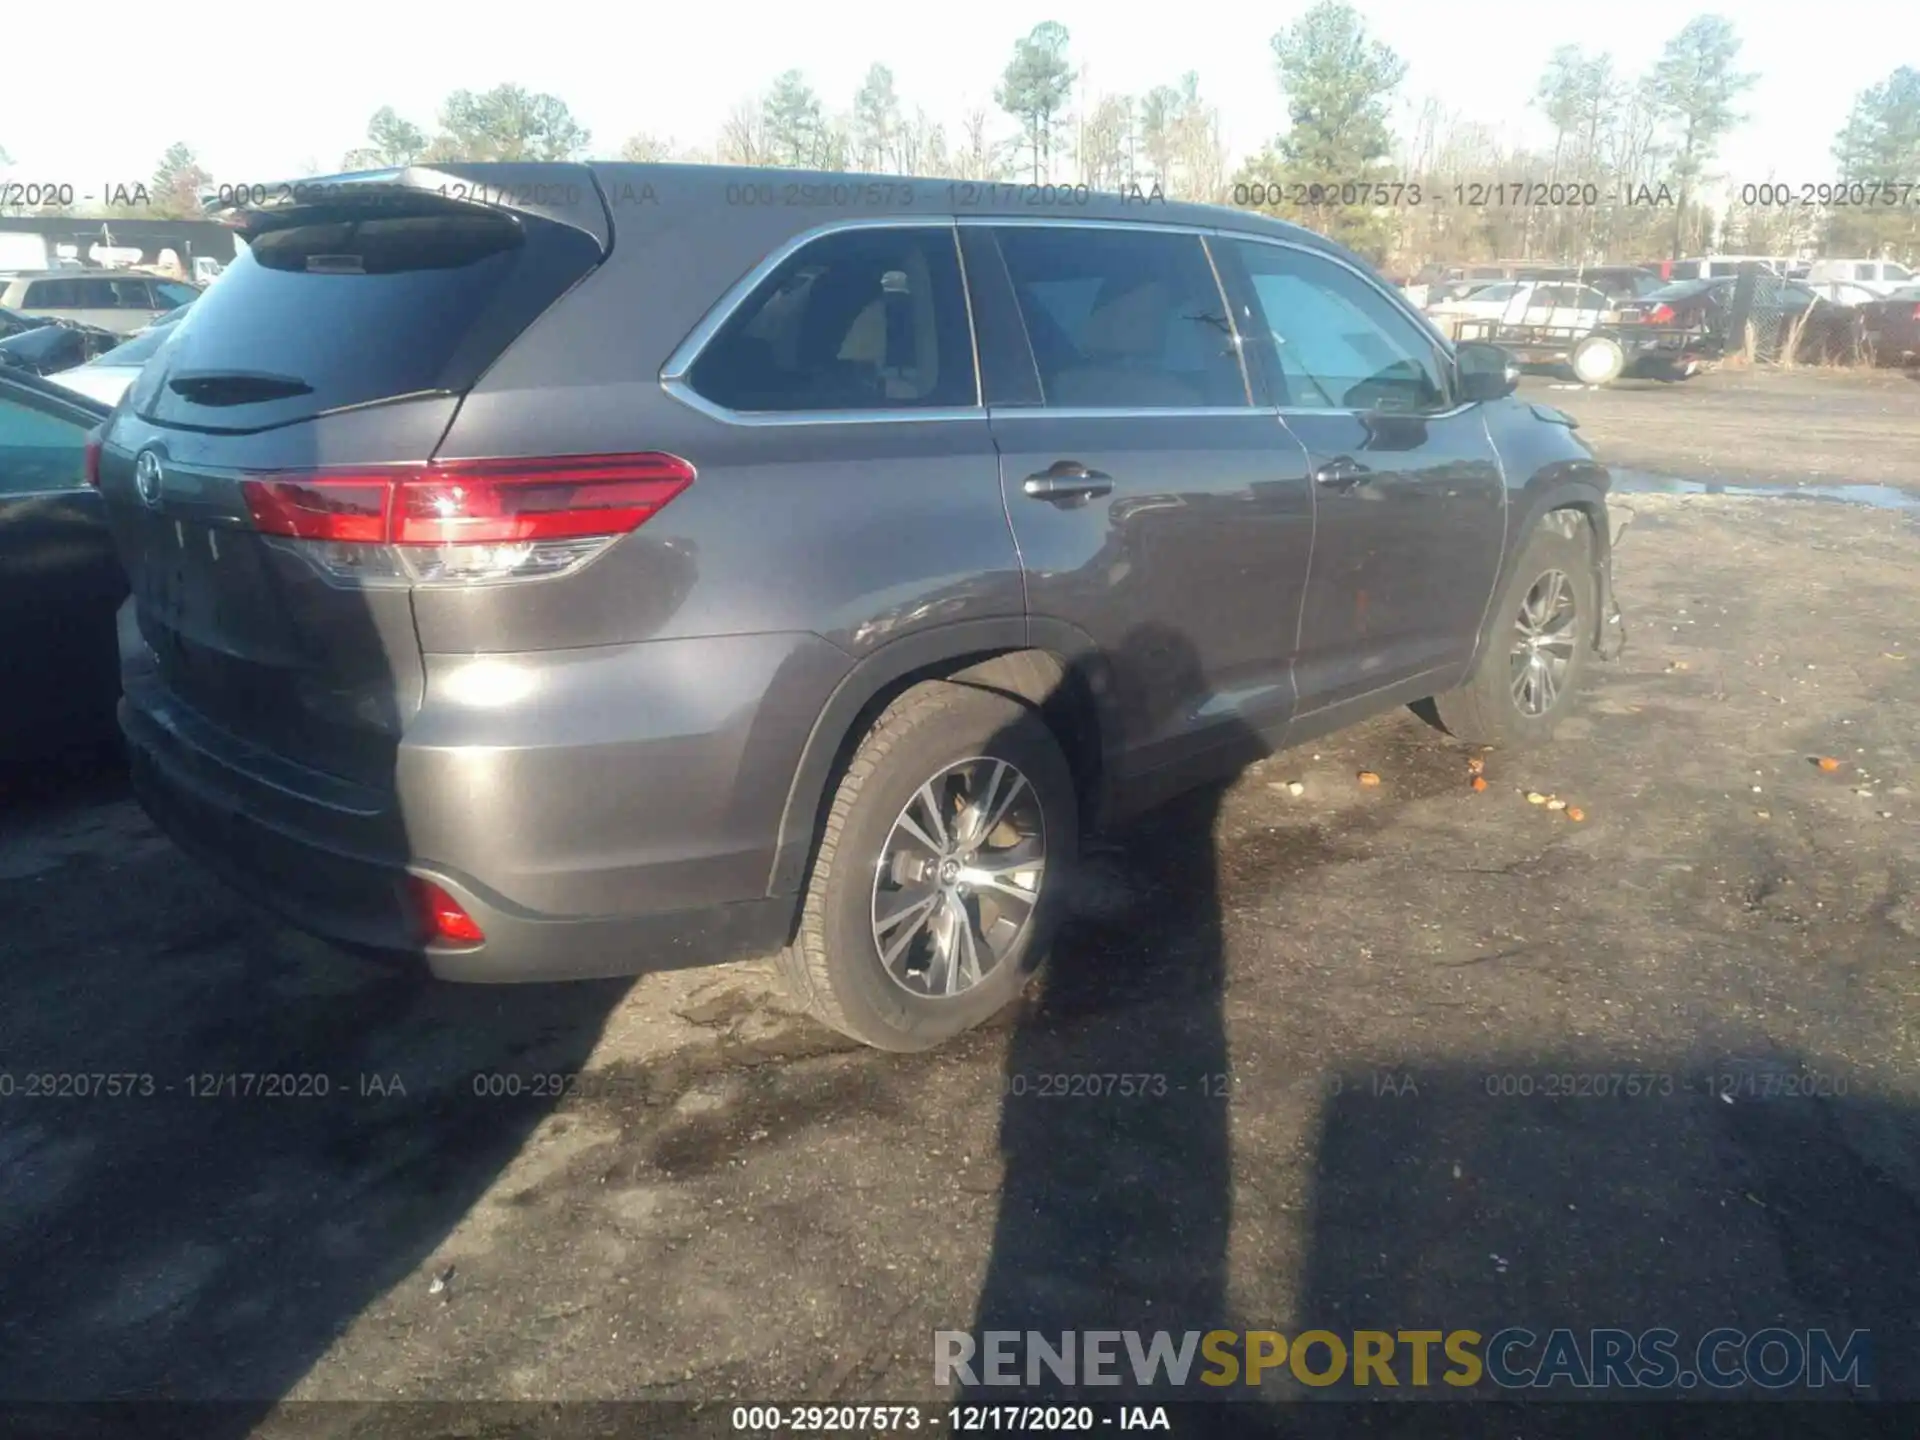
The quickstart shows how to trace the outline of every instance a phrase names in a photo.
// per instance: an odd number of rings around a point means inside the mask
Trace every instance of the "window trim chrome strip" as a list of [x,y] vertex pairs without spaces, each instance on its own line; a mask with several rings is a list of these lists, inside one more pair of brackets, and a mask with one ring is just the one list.
[[1249,416],[1272,417],[1279,413],[1274,406],[1240,406],[1148,407],[1133,406],[1108,408],[1092,407],[989,406],[989,413],[996,422],[1007,419],[1046,420],[1054,419],[1075,421],[1109,419],[1190,418],[1215,418]]

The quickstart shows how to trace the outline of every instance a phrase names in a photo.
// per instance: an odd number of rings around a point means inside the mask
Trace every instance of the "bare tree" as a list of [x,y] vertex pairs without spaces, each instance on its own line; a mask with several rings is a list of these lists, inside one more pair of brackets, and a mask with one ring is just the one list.
[[735,105],[723,123],[717,147],[718,162],[725,165],[754,166],[773,163],[764,125],[762,102],[756,99],[741,102]]

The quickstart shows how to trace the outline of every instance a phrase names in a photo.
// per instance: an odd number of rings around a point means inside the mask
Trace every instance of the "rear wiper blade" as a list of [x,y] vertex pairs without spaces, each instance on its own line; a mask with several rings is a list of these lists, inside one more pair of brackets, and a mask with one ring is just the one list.
[[295,377],[265,372],[243,371],[186,372],[169,378],[167,383],[170,390],[193,403],[211,406],[248,404],[311,394],[314,387]]

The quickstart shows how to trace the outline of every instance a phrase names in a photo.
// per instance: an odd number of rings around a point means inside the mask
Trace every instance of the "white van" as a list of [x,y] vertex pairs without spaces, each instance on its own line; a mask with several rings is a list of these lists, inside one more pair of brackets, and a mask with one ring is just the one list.
[[1852,282],[1883,297],[1919,278],[1907,267],[1894,261],[1882,260],[1841,258],[1818,260],[1812,263],[1807,276],[1808,283],[1817,285],[1824,282]]
[[1753,264],[1784,278],[1797,263],[1792,257],[1751,255],[1714,255],[1689,257],[1672,261],[1667,274],[1671,282],[1738,276],[1743,265]]

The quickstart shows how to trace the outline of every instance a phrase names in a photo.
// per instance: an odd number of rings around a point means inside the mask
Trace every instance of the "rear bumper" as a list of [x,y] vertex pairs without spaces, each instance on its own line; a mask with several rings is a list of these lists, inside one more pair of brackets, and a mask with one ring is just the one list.
[[[179,703],[151,672],[129,665],[119,711],[136,795],[157,824],[187,852],[255,902],[322,938],[400,959],[450,981],[505,982],[601,978],[712,963],[773,951],[785,943],[799,900],[767,893],[784,787],[766,783],[777,773],[789,778],[811,717],[803,703],[766,705],[797,674],[809,693],[838,674],[838,663],[816,668],[808,637],[701,641],[720,679],[671,709],[650,707],[636,670],[664,662],[663,680],[685,681],[685,658],[643,645],[605,659],[625,684],[622,707],[574,705],[567,680],[546,677],[537,714],[491,703],[487,713],[428,703],[399,749],[394,787],[385,793],[320,775],[242,742]],[[430,938],[408,878],[428,879],[459,901],[487,938],[460,947]],[[620,734],[582,735],[587,715]],[[762,706],[743,706],[738,688],[757,686]],[[576,675],[592,669],[577,653],[567,661]]]

